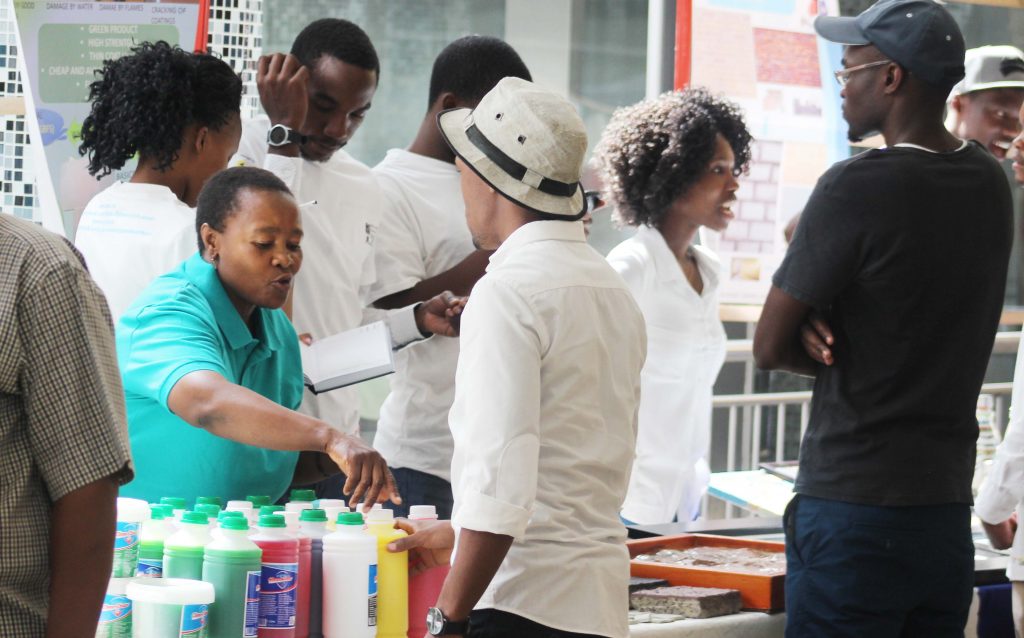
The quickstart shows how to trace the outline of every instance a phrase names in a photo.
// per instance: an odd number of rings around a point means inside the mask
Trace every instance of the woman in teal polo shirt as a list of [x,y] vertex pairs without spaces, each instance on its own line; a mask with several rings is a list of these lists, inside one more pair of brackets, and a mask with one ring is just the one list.
[[125,391],[135,478],[120,494],[156,502],[161,496],[181,496],[190,501],[203,494],[238,500],[249,494],[266,494],[276,499],[293,483],[311,483],[342,470],[348,478],[344,488],[352,503],[400,500],[384,458],[360,440],[331,428],[327,423],[295,412],[302,398],[303,381],[296,334],[282,309],[303,259],[300,244],[302,233],[297,206],[286,185],[271,173],[257,168],[232,168],[213,176],[199,195],[197,213],[200,252],[151,283],[122,316],[116,331],[118,356]]

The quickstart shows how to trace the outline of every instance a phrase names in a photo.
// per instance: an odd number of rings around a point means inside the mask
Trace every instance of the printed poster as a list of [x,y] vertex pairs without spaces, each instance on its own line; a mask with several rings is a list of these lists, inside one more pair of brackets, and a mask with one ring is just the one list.
[[13,0],[18,27],[27,118],[34,156],[43,227],[71,238],[81,212],[92,196],[117,179],[128,179],[134,169],[134,161],[99,182],[87,172],[87,160],[77,153],[82,120],[89,114],[88,87],[104,60],[119,57],[141,42],[163,40],[189,50],[194,48],[201,10],[200,0],[169,2],[134,2]]

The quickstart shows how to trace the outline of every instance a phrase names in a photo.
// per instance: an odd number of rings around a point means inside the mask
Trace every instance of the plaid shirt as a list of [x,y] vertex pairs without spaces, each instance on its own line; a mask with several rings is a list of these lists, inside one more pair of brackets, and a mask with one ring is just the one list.
[[0,213],[0,637],[43,637],[48,603],[50,515],[53,503],[72,491],[114,474],[123,484],[132,478],[123,396],[115,355],[111,318],[104,298],[89,276],[79,256],[66,241],[27,222]]

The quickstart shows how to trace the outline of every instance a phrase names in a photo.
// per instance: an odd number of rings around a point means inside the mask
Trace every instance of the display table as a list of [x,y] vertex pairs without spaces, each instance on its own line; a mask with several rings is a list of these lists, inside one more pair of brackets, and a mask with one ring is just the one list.
[[707,619],[690,619],[661,624],[642,624],[630,626],[630,638],[686,638],[690,637],[701,638],[782,638],[784,634],[785,613],[769,614],[757,612],[743,612],[733,615]]

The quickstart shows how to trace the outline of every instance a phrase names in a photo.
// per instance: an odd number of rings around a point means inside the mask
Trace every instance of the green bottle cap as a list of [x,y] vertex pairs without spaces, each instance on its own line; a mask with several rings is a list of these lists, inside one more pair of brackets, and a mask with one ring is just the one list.
[[284,511],[284,506],[278,505],[265,505],[260,508],[259,516],[276,514],[277,512]]
[[166,504],[171,505],[173,509],[186,509],[186,499],[179,497],[160,497],[160,504]]
[[327,516],[325,511],[320,509],[308,509],[302,511],[299,518],[300,521],[319,522],[327,522]]
[[151,511],[154,511],[154,508],[158,509],[163,512],[164,519],[172,519],[174,516],[174,509],[171,505],[165,504],[161,504],[159,505],[151,505]]
[[285,518],[281,515],[273,514],[261,514],[259,518],[259,527],[268,528],[285,528],[286,526]]
[[220,497],[202,496],[196,497],[196,504],[212,504],[216,505],[221,508],[223,508],[223,499]]
[[[163,505],[154,505],[150,505],[151,516],[151,520],[164,520],[166,517],[164,507]],[[172,511],[172,517],[173,515],[173,509]]]
[[249,529],[248,522],[244,517],[231,516],[225,518],[220,521],[220,528],[224,530],[228,530],[245,531]]
[[306,489],[292,489],[290,493],[290,500],[298,502],[311,502],[316,500],[316,495],[314,490]]
[[220,512],[220,507],[214,504],[197,504],[192,511],[201,512],[207,515],[208,518],[216,519]]
[[271,500],[270,496],[260,495],[250,496],[246,496],[246,500],[253,503],[254,508],[258,508],[267,505],[271,505]]
[[221,511],[217,516],[218,521],[221,522],[226,519],[233,518],[245,518],[244,512],[238,511]]
[[199,511],[193,511],[191,512],[185,512],[182,516],[181,522],[189,524],[208,524],[208,517],[206,513]]
[[340,525],[350,525],[354,526],[357,525],[362,526],[364,523],[363,515],[359,512],[342,512],[338,514],[336,523]]

